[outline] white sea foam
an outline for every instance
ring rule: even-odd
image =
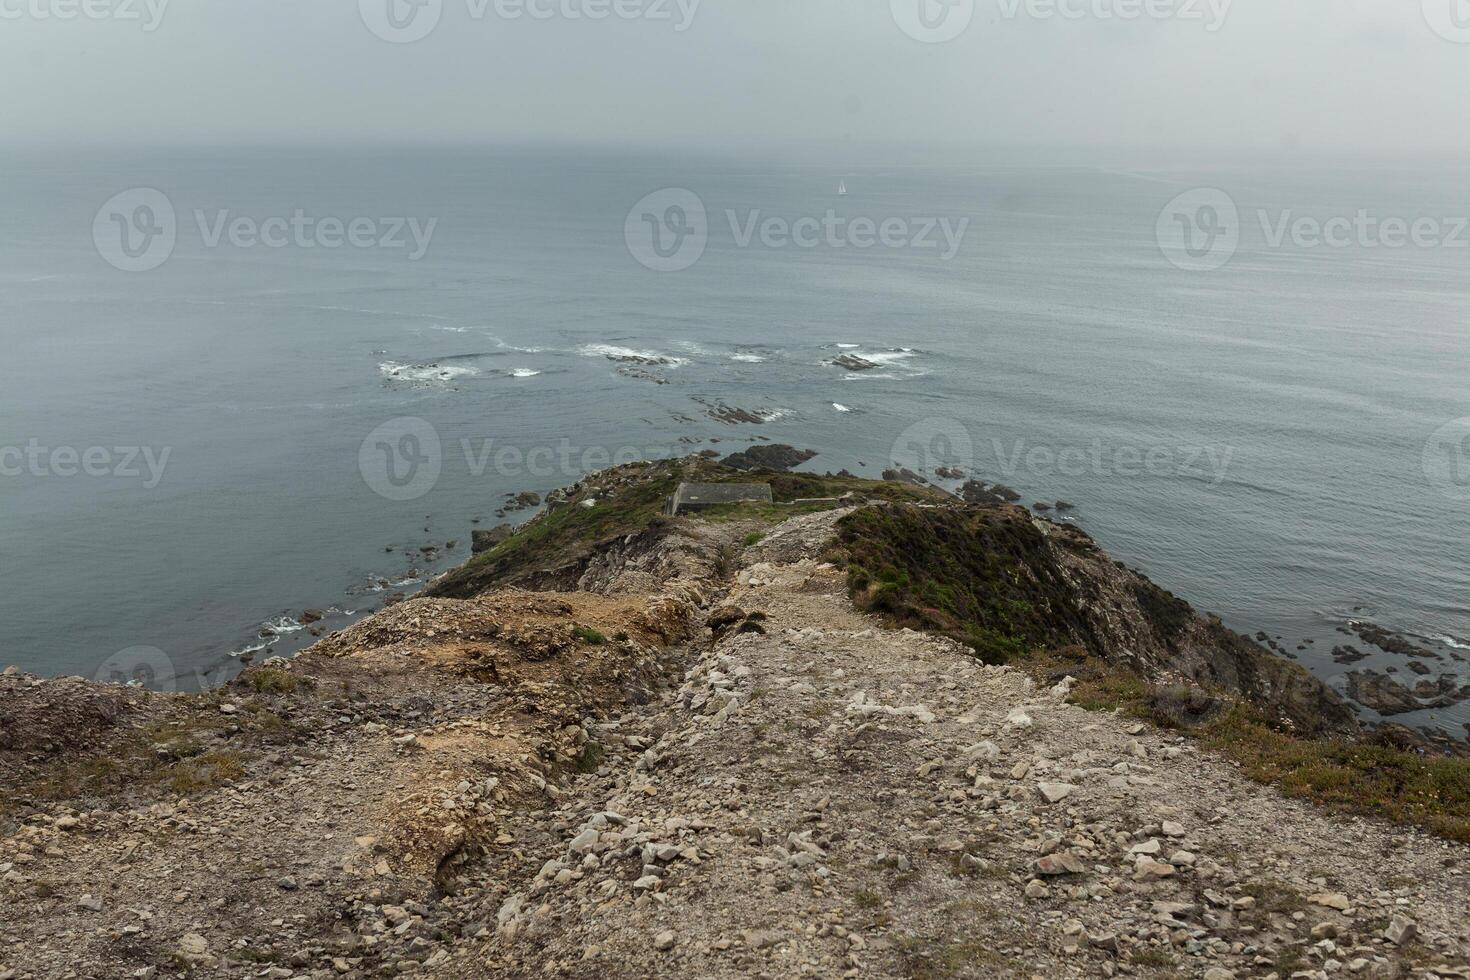
[[[668,366],[681,366],[688,363],[688,359],[675,356],[652,350],[639,350],[610,344],[586,344],[577,351],[583,356],[600,357],[615,360],[641,360],[659,363]]]
[[[738,362],[749,363],[760,363],[764,362],[768,359],[761,355],[745,353],[736,353],[729,355],[730,359]]]
[[[545,348],[539,347],[524,347],[509,344],[497,336],[491,335],[490,337],[495,343],[498,349],[527,354],[538,354],[544,352]]]
[[[410,576],[396,581],[391,581],[383,578],[373,577],[360,591],[374,593],[383,592],[392,589],[403,588],[421,583],[422,579]]]
[[[853,409],[839,403],[834,402],[832,405],[833,409],[841,413],[850,413]]]
[[[479,375],[478,369],[467,365],[456,365],[448,366],[437,364],[412,365],[391,361],[384,361],[377,366],[385,378],[395,381],[419,384],[448,383],[460,378]]]
[[[860,350],[855,356],[882,366],[898,366],[903,362],[915,356],[916,352],[908,348],[900,348],[891,350],[875,352]]]
[[[299,631],[305,628],[303,624],[288,616],[281,616],[276,619],[268,621],[262,626],[262,630],[278,636]]]
[[[518,368],[510,371],[510,376],[514,378],[528,378],[540,375],[542,372],[538,370],[527,368]]]

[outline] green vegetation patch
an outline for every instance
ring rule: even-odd
[[[595,475],[563,505],[545,511],[506,540],[453,571],[426,591],[425,595],[466,599],[490,589],[510,585],[534,585],[581,567],[596,551],[617,539],[650,530],[665,521],[665,504],[680,482],[726,483],[770,482],[776,504],[735,504],[684,515],[679,518],[714,522],[730,520],[780,522],[800,513],[829,509],[831,504],[790,505],[797,499],[836,498],[855,491],[875,500],[949,500],[937,489],[844,476],[735,470],[707,460],[686,459],[626,465]]]
[[[427,595],[467,599],[492,587],[525,583],[571,565],[579,567],[599,546],[628,535],[643,532],[661,520],[666,500],[682,478],[675,465],[666,464],[644,464],[645,478],[618,487],[614,496],[598,498],[593,507],[582,506],[582,497],[543,514],[492,549],[477,556],[428,589]]]
[[[1470,843],[1470,758],[1424,755],[1372,737],[1360,740],[1304,737],[1273,727],[1255,707],[1198,689],[1155,684],[1075,648],[1033,655],[1028,666],[1041,682],[1051,684],[1068,674],[1078,679],[1069,701],[1090,710],[1119,712],[1195,738],[1201,746],[1235,761],[1252,780],[1275,786],[1288,796],[1307,799],[1336,811],[1381,818],[1414,825],[1451,840]]]
[[[1356,741],[1299,738],[1272,729],[1246,705],[1238,705],[1200,729],[1201,743],[1236,760],[1253,779],[1278,786],[1287,795],[1309,799],[1338,811],[1375,815],[1397,822],[1415,824],[1435,834],[1462,843],[1470,843],[1470,758],[1426,755],[1370,740]]]
[[[850,591],[859,608],[886,616],[895,623],[942,634],[971,646],[986,663],[1004,663],[1024,657],[1031,648],[1081,643],[1093,648],[1099,645],[1079,607],[1076,589],[1066,582],[1042,534],[1033,524],[993,509],[873,507],[850,514],[838,523],[839,543],[847,558]]]
[[[607,641],[605,636],[599,631],[595,629],[581,625],[573,626],[573,635],[583,642],[596,646],[604,645]]]
[[[255,692],[265,694],[286,694],[295,692],[302,682],[296,675],[287,670],[272,667],[250,670],[244,676],[244,682]]]

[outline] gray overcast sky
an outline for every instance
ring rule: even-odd
[[[545,139],[688,147],[847,141],[933,147],[952,145],[1084,145],[1170,150],[1219,147],[1248,152],[1347,148],[1389,156],[1470,151],[1465,99],[1470,80],[1470,0],[1083,0],[919,0],[701,0],[683,31],[691,0],[671,0],[487,0],[349,0],[169,0],[154,31],[144,30],[161,0],[0,0],[0,140],[53,142],[155,141],[216,143],[340,139],[512,141]],[[507,19],[495,4],[531,4],[550,16]],[[590,4],[609,12],[605,20],[571,19]],[[100,19],[59,17],[85,2]],[[400,37],[433,27],[414,43],[389,42],[373,32]],[[954,39],[932,44],[909,35],[943,36],[965,27]]]

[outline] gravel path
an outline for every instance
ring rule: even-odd
[[[389,608],[273,670],[292,682],[172,698],[13,675],[0,677],[0,715],[37,727],[67,704],[91,707],[1,759],[14,778],[121,758],[110,749],[89,762],[76,748],[94,738],[238,764],[240,771],[206,788],[129,784],[110,797],[27,803],[0,835],[0,977],[530,978],[1041,977],[1470,977],[1470,848],[1285,800],[1178,738],[1115,715],[1084,712],[1015,670],[985,667],[950,641],[885,627],[851,607],[841,572],[821,561],[837,512],[792,519],[749,547],[750,525],[681,525],[657,540],[627,539],[592,565],[576,593],[496,592],[475,600],[419,599]],[[66,751],[41,745],[81,725]]]
[[[610,977],[1096,977],[1123,973],[1162,977],[1470,976],[1470,852],[1416,833],[1324,814],[1239,777],[1230,765],[1129,719],[1077,709],[1014,670],[979,665],[951,642],[881,627],[852,609],[837,570],[814,560],[835,514],[796,521],[749,552],[726,604],[763,615],[763,633],[730,629],[691,665],[679,690],[616,726],[654,740],[646,750],[608,759],[551,817],[563,832],[553,845],[526,857],[530,879],[506,883],[492,938],[449,958],[443,975]]]

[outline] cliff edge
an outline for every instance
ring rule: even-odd
[[[294,660],[262,663],[223,689],[189,697],[6,673],[0,692],[0,979],[27,977],[1041,977],[1470,977],[1469,778],[1462,759],[1430,762],[1364,735],[1333,691],[1110,560],[1082,533],[1005,506],[963,507],[921,488],[769,473],[777,502],[666,520],[657,513],[668,484],[686,478],[752,480],[752,474],[687,460],[609,470],[563,492],[544,515],[417,597],[326,638]],[[1406,792],[1376,801],[1352,775],[1367,759]]]

